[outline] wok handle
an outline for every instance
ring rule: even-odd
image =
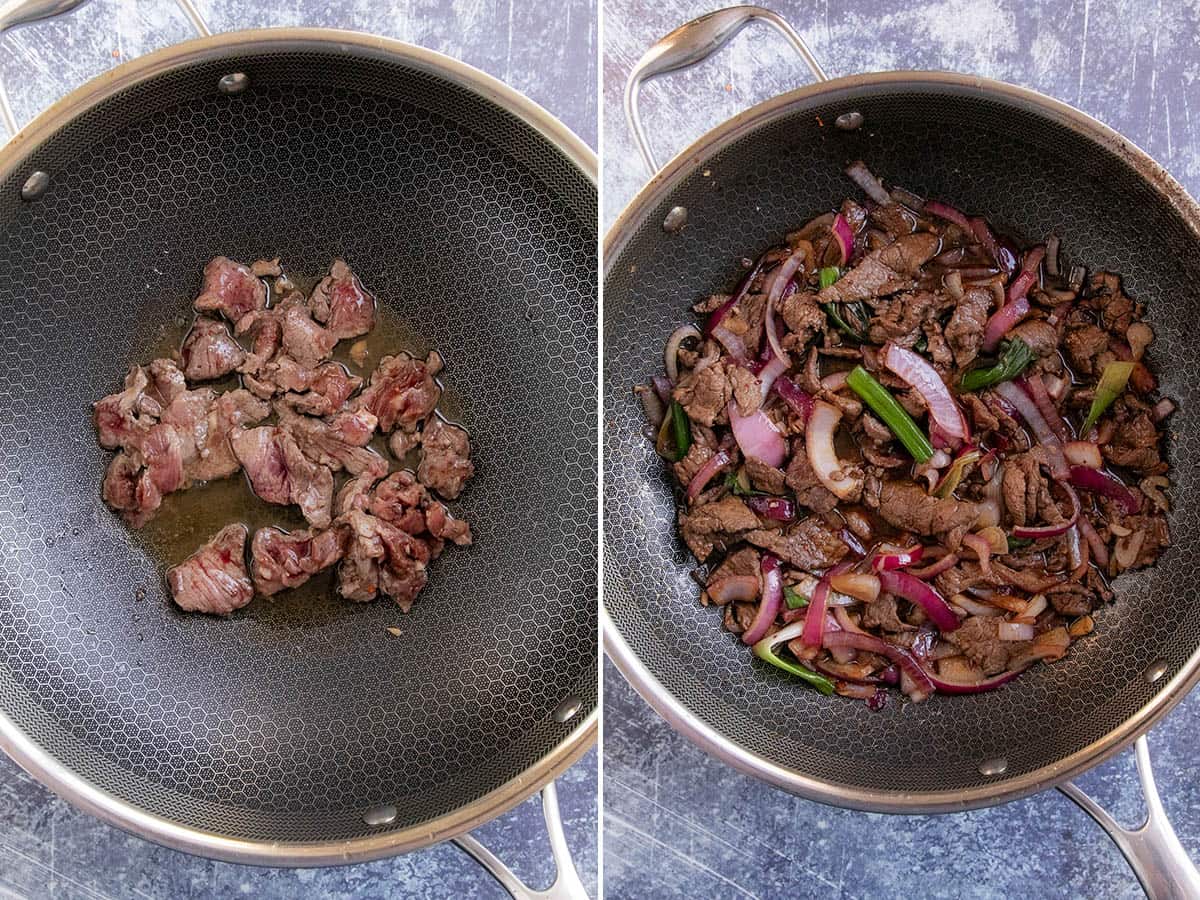
[[[555,786],[552,781],[542,789],[541,796],[543,809],[551,850],[556,866],[556,879],[550,887],[543,891],[533,890],[518,878],[504,863],[473,836],[469,834],[459,836],[454,842],[484,867],[515,900],[588,900],[588,895],[576,870],[566,840],[558,805]]]
[[[721,9],[699,17],[675,29],[650,47],[633,68],[626,83],[624,94],[624,112],[639,152],[651,176],[657,173],[659,167],[649,146],[639,115],[638,101],[641,84],[650,78],[692,66],[716,52],[752,21],[761,21],[778,31],[797,52],[818,81],[828,81],[826,73],[801,36],[781,17],[772,11],[758,6],[745,5]]]
[[[70,12],[84,5],[89,0],[8,0],[0,3],[0,36],[11,30],[21,26],[51,19]],[[0,118],[11,137],[19,131],[19,125],[4,85],[0,79]],[[200,37],[211,35],[211,31],[191,0],[174,0]]]
[[[1071,781],[1058,789],[1089,814],[1107,833],[1124,855],[1150,900],[1200,900],[1200,872],[1190,860],[1165,814],[1154,780],[1146,737],[1142,736],[1135,742],[1135,757],[1147,811],[1146,821],[1136,829],[1124,829],[1100,806]]]

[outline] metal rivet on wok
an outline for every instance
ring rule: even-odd
[[[577,697],[570,695],[560,702],[553,712],[553,719],[559,723],[565,723],[578,714],[582,707],[582,701]]]
[[[979,764],[978,769],[981,774],[987,776],[992,776],[1004,774],[1007,769],[1008,763],[1007,759],[1003,757],[997,757],[985,760]]]
[[[1153,684],[1163,677],[1169,667],[1169,662],[1165,659],[1160,659],[1151,663],[1144,672],[1144,676],[1147,682]]]
[[[30,201],[38,199],[44,195],[50,186],[50,177],[48,173],[44,171],[39,170],[32,173],[25,182],[21,190],[21,196],[23,200]]]
[[[844,131],[853,131],[861,128],[864,123],[864,115],[859,111],[855,110],[839,115],[835,120],[835,127]]]
[[[221,93],[228,95],[238,94],[245,90],[249,85],[249,78],[245,73],[239,72],[227,74],[221,77],[218,82],[218,88]]]
[[[363,820],[367,825],[376,826],[388,825],[394,822],[398,816],[397,808],[393,805],[388,804],[372,808],[366,811],[363,815]]]
[[[679,232],[686,225],[688,214],[687,208],[680,206],[676,206],[669,211],[663,222],[663,229],[668,232],[674,234]]]

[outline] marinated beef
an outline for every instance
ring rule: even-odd
[[[245,525],[236,523],[224,527],[208,542],[183,562],[167,571],[167,580],[174,602],[185,611],[227,615],[249,603],[255,592],[248,576],[245,560],[245,545],[248,531]]]
[[[219,320],[206,317],[198,317],[181,348],[184,376],[193,381],[206,381],[224,377],[237,369],[245,360],[245,352],[229,332],[225,324]]]
[[[358,279],[344,261],[337,259],[332,264],[329,276],[319,282],[309,299],[309,304],[313,317],[324,325],[339,340],[366,334],[373,329],[375,322],[375,299],[363,289]]]
[[[469,457],[470,450],[468,436],[465,430],[434,415],[423,429],[421,458],[417,471],[418,479],[425,485],[447,499],[456,499],[461,493],[467,481],[473,476],[475,468]]]
[[[248,267],[220,255],[206,265],[200,294],[194,302],[195,310],[202,312],[218,312],[228,320],[235,323],[250,312],[264,308],[267,300],[266,286]]]

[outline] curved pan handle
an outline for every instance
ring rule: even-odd
[[[704,15],[677,28],[654,44],[635,65],[626,83],[624,95],[624,107],[626,118],[643,161],[653,177],[659,167],[649,146],[639,115],[638,102],[641,83],[653,77],[692,66],[718,51],[745,26],[753,21],[761,21],[778,31],[798,53],[818,81],[825,81],[829,78],[802,38],[783,18],[763,7],[746,5],[727,8]]]
[[[555,786],[552,781],[542,789],[543,814],[545,819],[552,854],[556,865],[557,873],[554,883],[544,891],[537,891],[530,888],[523,882],[497,857],[473,836],[469,834],[455,838],[454,842],[485,868],[509,893],[515,900],[588,900],[588,896],[575,868],[566,840],[558,805]]]
[[[70,12],[86,4],[89,0],[8,0],[0,4],[0,35],[21,26],[51,19]],[[212,33],[203,18],[190,0],[174,0],[199,36],[208,36]],[[11,136],[19,132],[19,125],[2,81],[0,79],[0,118]]]
[[[1146,737],[1142,736],[1135,743],[1135,758],[1147,809],[1146,821],[1136,829],[1124,829],[1101,807],[1077,786],[1069,782],[1058,789],[1086,812],[1104,829],[1126,858],[1150,900],[1200,900],[1200,873],[1188,857],[1165,813],[1154,780]]]

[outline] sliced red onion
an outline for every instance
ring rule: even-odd
[[[779,559],[770,554],[764,554],[761,561],[762,585],[762,599],[757,613],[750,627],[742,635],[743,642],[748,645],[754,644],[764,637],[780,611],[783,593],[782,588],[782,576]]]
[[[1010,682],[1024,672],[1028,666],[1022,666],[991,677],[969,682],[951,680],[937,675],[931,672],[927,672],[927,676],[938,692],[948,694],[971,694],[980,693],[996,689]]]
[[[811,658],[816,655],[817,650],[821,647],[825,636],[825,624],[827,605],[830,589],[828,576],[821,578],[810,600],[804,622],[804,627],[800,637],[801,644],[806,648],[806,657]]]
[[[1033,431],[1038,441],[1047,448],[1048,462],[1056,479],[1065,479],[1068,473],[1065,459],[1063,455],[1061,443],[1044,418],[1036,405],[1026,392],[1011,381],[1005,381],[994,386],[994,392],[1018,411]]]
[[[845,387],[849,373],[848,371],[839,371],[826,376],[822,378],[820,383],[823,390],[835,393]]]
[[[742,300],[765,264],[768,253],[764,253],[758,258],[753,266],[743,275],[730,299],[711,313],[705,327],[704,331],[705,337],[712,337],[714,330],[736,304]]]
[[[834,218],[831,230],[834,238],[839,247],[841,255],[839,267],[847,265],[852,255],[854,243],[854,236],[848,222],[843,215],[839,212]]]
[[[789,378],[781,375],[775,379],[773,386],[775,392],[801,419],[806,425],[812,413],[814,398]]]
[[[924,553],[924,546],[917,544],[905,550],[883,553],[877,553],[872,561],[872,567],[877,572],[882,572],[910,566],[921,560]]]
[[[970,228],[977,240],[987,253],[1006,274],[1010,274],[1016,267],[1015,258],[997,240],[986,220],[981,217],[973,217],[969,220]]]
[[[1035,375],[1030,378],[1018,377],[1015,381],[1031,398],[1037,406],[1047,424],[1059,440],[1065,442],[1069,437],[1061,416],[1051,400],[1041,377]]]
[[[804,261],[807,252],[802,248],[797,248],[771,273],[766,282],[767,300],[764,319],[767,340],[776,357],[790,363],[790,358],[783,348],[778,334],[775,313],[777,301],[784,295],[784,291]]]
[[[769,395],[776,379],[788,370],[789,365],[788,361],[772,354],[769,362],[761,368],[757,374],[761,385],[761,396],[764,403]]]
[[[885,365],[920,394],[927,405],[931,421],[936,424],[942,433],[959,442],[966,441],[969,436],[965,420],[945,383],[929,363],[918,354],[891,342],[886,349],[884,360]]]
[[[741,337],[735,334],[723,325],[718,325],[712,329],[711,336],[720,342],[729,354],[737,361],[743,361],[747,359],[747,349]]]
[[[743,454],[773,467],[780,467],[787,456],[787,444],[782,434],[761,408],[748,416],[741,416],[736,401],[730,401],[727,408],[730,423],[736,440]]]
[[[1060,482],[1060,486],[1067,493],[1072,505],[1072,513],[1069,519],[1063,522],[1051,525],[1031,527],[1025,526],[1017,526],[1012,529],[1013,536],[1018,538],[1035,540],[1062,535],[1075,525],[1079,518],[1081,509],[1078,496],[1068,483]]]
[[[1009,286],[1006,297],[1009,303],[1026,296],[1030,288],[1036,284],[1038,277],[1038,270],[1045,253],[1045,246],[1038,245],[1028,251],[1022,261],[1021,271]]]
[[[664,360],[666,373],[672,382],[677,382],[679,377],[678,368],[678,352],[683,341],[692,338],[701,338],[701,331],[693,324],[687,324],[676,329],[669,338],[664,352]]]
[[[858,185],[862,191],[877,204],[884,205],[891,201],[890,195],[879,181],[869,170],[861,160],[857,160],[845,169],[845,174]]]
[[[1001,339],[1029,313],[1030,307],[1028,299],[1023,296],[1007,303],[990,316],[986,325],[982,347],[984,351],[990,353],[995,351]]]
[[[741,576],[730,576],[721,580],[716,586],[707,588],[710,598],[722,605],[732,601],[747,602],[758,596],[760,586],[758,577],[753,575],[745,575]]]
[[[943,632],[953,631],[959,627],[959,620],[939,593],[923,581],[907,572],[893,570],[880,573],[881,586],[883,590],[905,599],[920,606],[932,622]]]
[[[846,543],[850,550],[860,558],[866,555],[866,549],[856,534],[847,527],[841,528],[841,536],[844,543]]]
[[[689,482],[686,493],[687,498],[690,502],[698,496],[717,473],[733,462],[733,455],[726,449],[721,449],[704,463]]]
[[[825,487],[841,499],[848,499],[861,489],[861,478],[852,477],[848,474],[849,468],[837,457],[834,445],[834,437],[842,412],[832,405],[816,399],[806,427],[806,450],[810,464],[818,478]]]
[[[775,521],[788,522],[796,519],[796,511],[794,502],[790,499],[778,497],[752,496],[746,500],[748,507],[757,515],[763,518]]]
[[[914,577],[924,580],[929,580],[956,565],[959,561],[959,557],[956,554],[948,553],[937,561],[925,567],[918,569],[909,569],[908,573]]]
[[[986,576],[991,576],[990,558],[992,550],[991,546],[986,538],[977,534],[966,534],[962,539],[963,543],[977,554],[981,572]]]
[[[652,382],[655,392],[663,403],[669,406],[673,399],[673,393],[674,383],[665,377],[660,375],[652,376]]]
[[[1048,276],[1056,277],[1059,275],[1059,261],[1060,239],[1058,235],[1052,233],[1047,237],[1045,248],[1045,264]]]
[[[925,212],[955,224],[968,233],[972,233],[971,223],[965,215],[957,209],[947,204],[934,200],[926,200],[924,208]]]
[[[1097,469],[1101,468],[1103,464],[1100,448],[1095,443],[1088,441],[1071,441],[1064,444],[1063,448],[1064,456],[1071,465]]]
[[[1087,562],[1087,558],[1084,552],[1084,545],[1077,525],[1073,525],[1064,535],[1068,553],[1068,564],[1072,572],[1073,577],[1082,577]]]
[[[1072,465],[1069,471],[1070,483],[1085,490],[1105,496],[1118,502],[1126,514],[1135,514],[1141,509],[1141,503],[1137,496],[1119,481],[1101,470]]]
[[[832,649],[836,647],[849,648],[878,654],[887,658],[897,665],[913,682],[914,688],[909,695],[915,702],[924,699],[934,690],[935,685],[914,656],[909,651],[873,636],[843,630],[825,636],[824,642],[826,647]]]

